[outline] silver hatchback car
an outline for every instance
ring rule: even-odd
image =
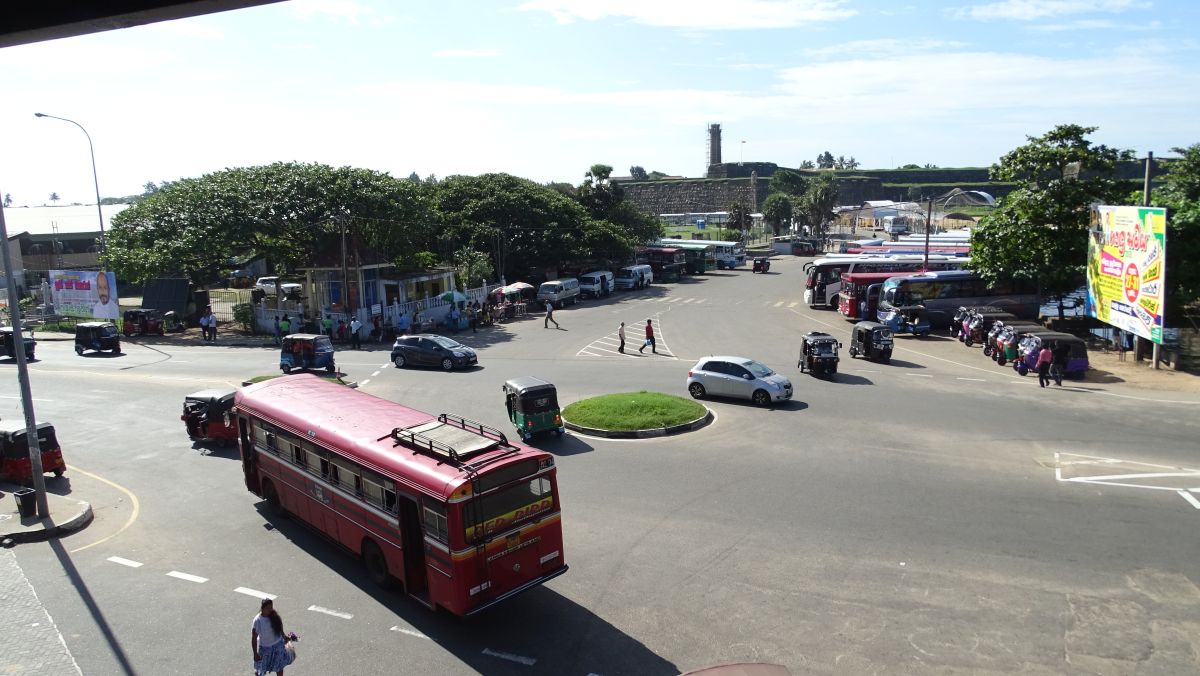
[[[749,399],[759,406],[766,406],[772,403],[790,400],[793,392],[791,381],[761,363],[745,357],[729,356],[709,356],[699,360],[688,373],[687,388],[692,397],[698,399],[707,396],[717,396]]]

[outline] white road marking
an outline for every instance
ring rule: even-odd
[[[387,362],[389,363],[380,366],[379,368],[381,369],[385,369],[393,365],[392,364],[391,362]]]
[[[682,304],[692,303],[695,299],[693,298],[688,298],[681,301]]]
[[[427,640],[432,640],[431,638],[417,631],[404,628],[397,626],[393,626],[389,630],[407,635]]]
[[[777,308],[780,307],[784,306],[785,302],[783,301],[778,301],[772,306]]]
[[[353,614],[334,610],[315,605],[310,605],[307,610],[316,612],[348,620],[353,618]]]
[[[112,556],[107,559],[108,561],[133,568],[141,567],[143,563],[131,560],[116,556]]]
[[[206,578],[177,571],[170,571],[165,575],[183,580],[198,583],[203,583],[208,581],[208,578]]]
[[[795,307],[800,303],[798,302],[790,302],[787,307],[790,309]]]
[[[371,377],[377,377],[380,373],[382,371],[378,370],[376,371],[374,371],[371,375]]]
[[[54,402],[55,400],[51,399],[33,398],[32,401],[37,402]],[[20,399],[20,397],[18,396],[0,395],[0,399]]]
[[[604,355],[602,355],[591,352],[586,348],[584,348],[577,353],[577,356],[587,356],[600,357]]]
[[[1200,501],[1188,491],[1182,491],[1182,490],[1177,493],[1190,503],[1196,509],[1200,510]]]
[[[532,666],[536,663],[537,659],[517,655],[509,653],[496,652],[486,647],[482,652],[483,655],[491,656],[518,663],[528,666]]]
[[[370,382],[370,378],[369,378],[359,382],[360,386],[364,386],[366,385]]]
[[[933,378],[933,376],[931,375],[925,374],[907,373],[903,375],[912,377],[916,377]]]
[[[249,588],[243,587],[239,587],[234,589],[235,592],[250,596],[255,598],[264,599],[264,598],[274,600],[278,598],[276,595],[267,593]]]
[[[956,379],[958,380],[978,382],[986,382],[986,379],[973,378],[957,377]]]

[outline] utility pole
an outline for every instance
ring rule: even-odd
[[[12,323],[14,344],[13,352],[16,359],[19,384],[26,428],[27,448],[31,465],[32,481],[36,496],[37,514],[40,520],[49,517],[49,513],[38,434],[24,346],[24,340],[16,282],[11,263],[10,246],[2,207],[0,210],[0,254],[3,258],[4,273],[7,287],[9,310]]]
[[[347,255],[346,246],[347,224],[347,217],[343,214],[338,214],[337,219],[341,227],[341,256],[342,278],[342,298],[343,312],[347,315],[350,307],[350,293],[348,275]]]
[[[927,272],[928,268],[930,237],[931,218],[932,212],[933,198],[928,198],[927,216],[925,226],[925,241],[923,267]]]

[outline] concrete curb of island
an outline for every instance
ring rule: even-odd
[[[0,534],[0,545],[7,547],[18,544],[44,541],[76,532],[90,524],[94,516],[92,506],[86,501],[78,501],[80,511],[70,518],[61,523],[54,524],[41,530],[16,532],[7,534]]]
[[[638,439],[653,438],[676,435],[700,429],[710,424],[715,420],[715,416],[711,410],[705,407],[706,412],[704,416],[692,421],[669,427],[645,429],[641,430],[610,430],[586,427],[570,422],[564,418],[563,423],[566,428],[575,432],[591,436],[614,439]]]

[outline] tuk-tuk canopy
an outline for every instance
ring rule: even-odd
[[[228,389],[213,388],[199,391],[189,394],[185,398],[185,402],[192,402],[203,403],[210,406],[217,404],[231,409],[235,398],[236,390]]]
[[[332,344],[329,337],[321,334],[311,334],[297,333],[288,335],[283,338],[283,347],[286,352],[292,344],[297,342],[304,343],[312,343],[314,346],[319,344],[331,346]]]
[[[555,385],[539,378],[531,376],[524,376],[507,380],[504,385],[506,392],[511,392],[521,396],[528,392],[539,391],[543,390],[556,391]]]
[[[508,380],[503,387],[507,397],[511,397],[514,410],[526,413],[538,413],[558,409],[556,388],[553,384],[535,377],[526,376]]]
[[[112,335],[117,335],[117,330],[115,325],[110,322],[84,322],[76,325],[76,335],[89,336],[95,334],[103,336]]]
[[[28,446],[26,440],[27,429],[24,420],[0,420],[0,456],[18,458],[22,458],[28,456]],[[39,446],[42,451],[47,451],[57,447],[57,442],[54,426],[50,423],[38,423],[36,428],[39,439]]]

